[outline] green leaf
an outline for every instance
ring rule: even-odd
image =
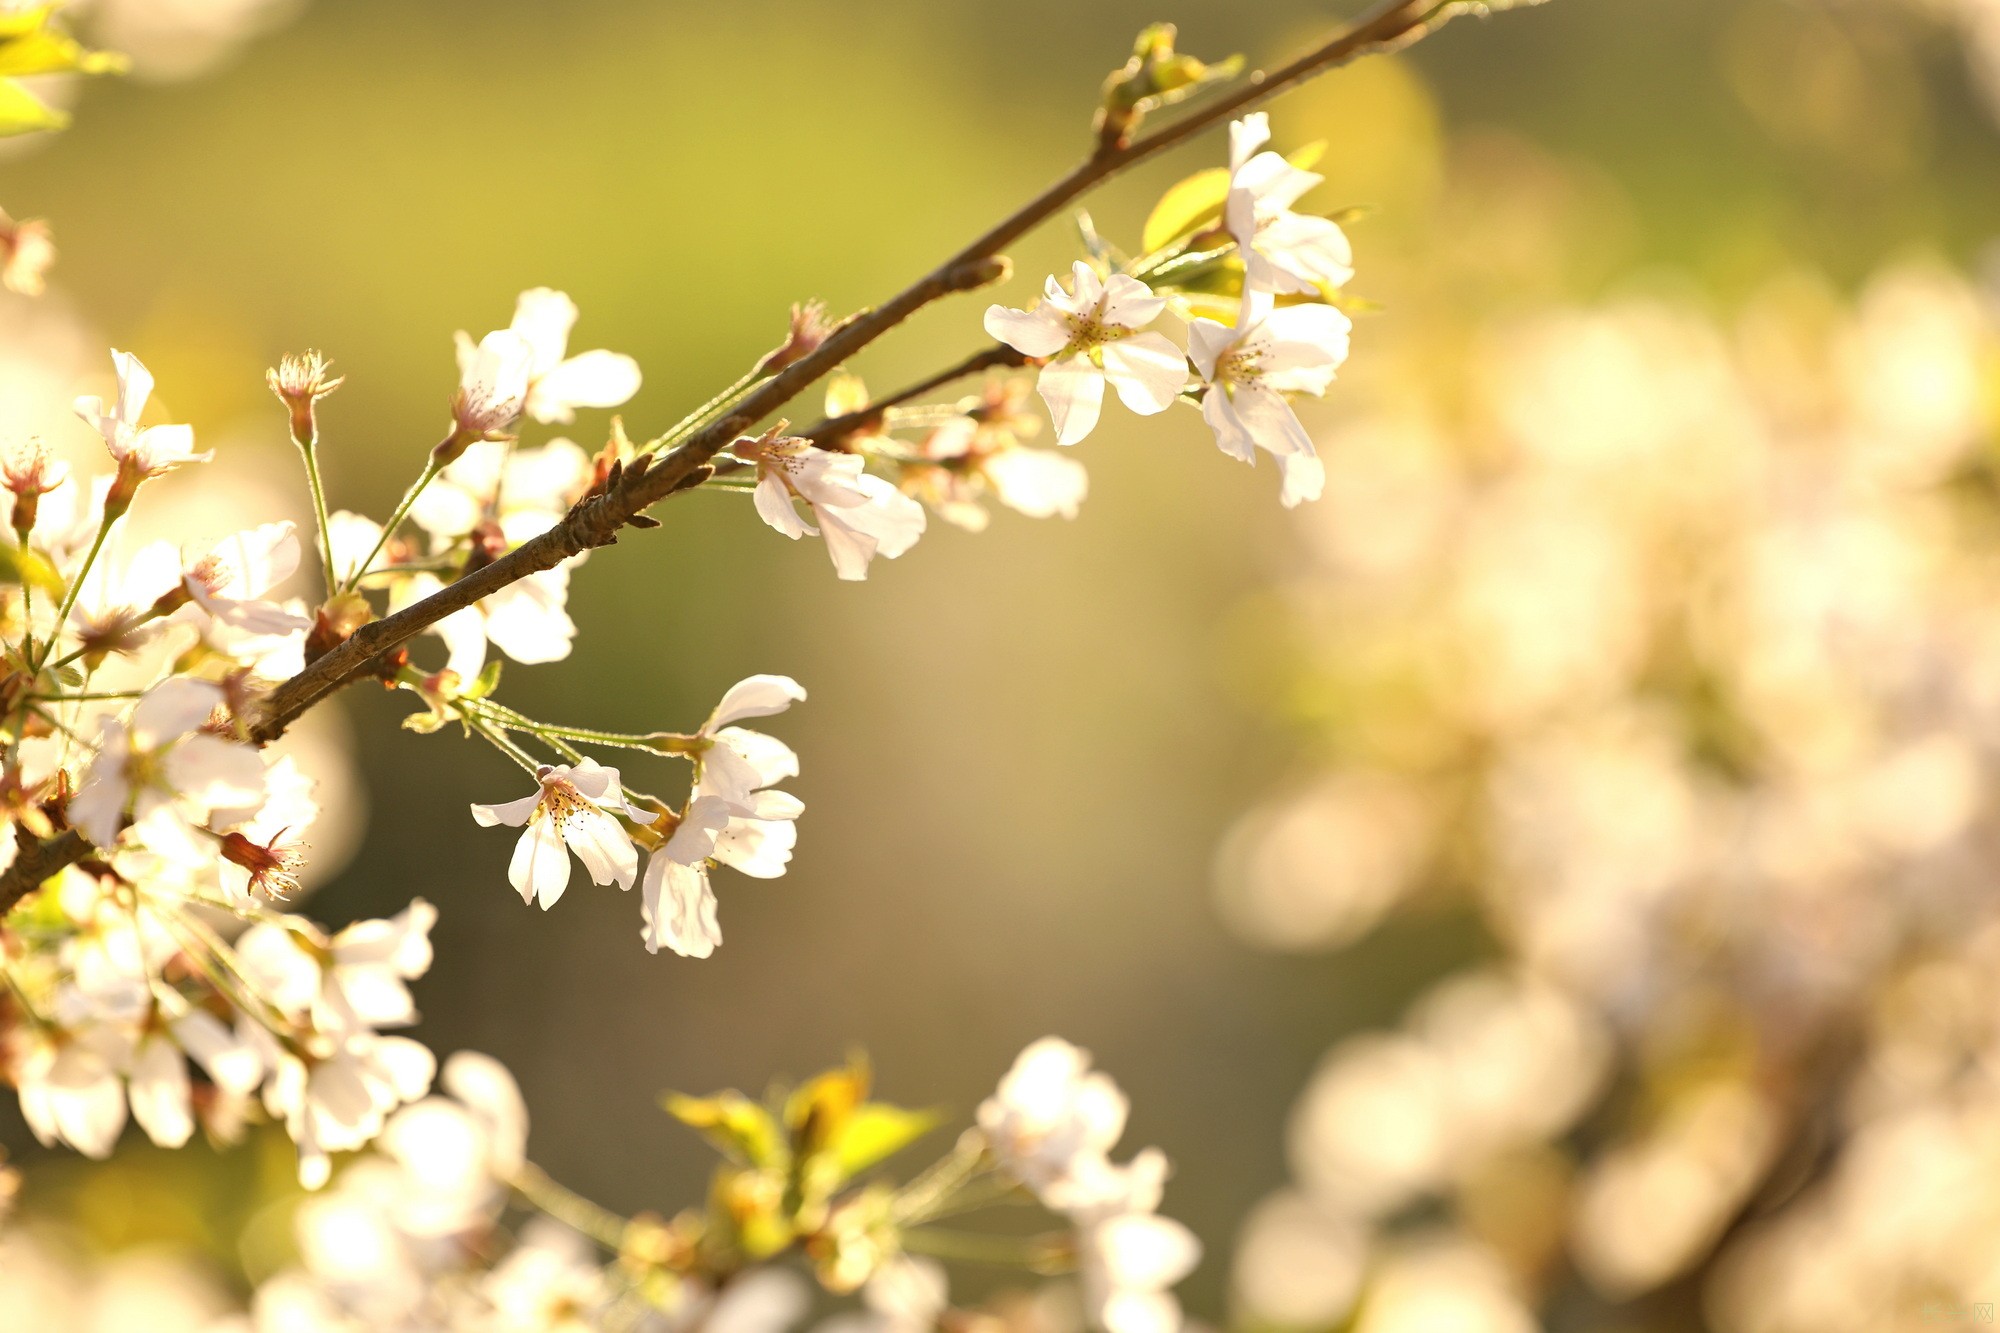
[[[14,35],[0,36],[0,78],[63,72],[102,73],[118,72],[125,68],[124,58],[113,54],[89,51],[68,35],[56,29],[44,25]]]
[[[668,1093],[660,1099],[666,1112],[697,1130],[728,1157],[759,1169],[782,1165],[788,1156],[781,1130],[767,1109],[732,1089],[703,1099]]]
[[[59,573],[45,557],[31,549],[0,545],[0,581],[29,585],[56,594],[62,594],[65,585]],[[4,98],[0,98],[0,118],[4,118]],[[0,93],[4,93],[5,85],[0,85]]]
[[[1227,168],[1217,167],[1198,172],[1177,183],[1164,194],[1146,221],[1142,235],[1142,252],[1155,255],[1174,243],[1221,222],[1232,175]],[[1310,170],[1324,155],[1326,144],[1323,140],[1306,145],[1287,156],[1287,160],[1299,170]]]
[[[470,687],[463,692],[468,698],[485,698],[491,696],[499,686],[502,670],[502,661],[497,657],[486,663],[480,674]]]
[[[847,1120],[866,1099],[871,1079],[866,1057],[856,1054],[847,1067],[820,1074],[792,1092],[785,1102],[784,1121],[791,1134],[794,1151],[801,1157],[814,1155],[831,1143]]]
[[[1195,173],[1174,185],[1164,194],[1146,221],[1142,234],[1142,250],[1150,255],[1220,219],[1229,188],[1230,174],[1227,168],[1218,167]]]
[[[0,137],[18,135],[32,132],[61,129],[70,122],[67,114],[47,106],[18,84],[9,80],[0,80]]]
[[[858,1108],[842,1125],[828,1147],[839,1163],[843,1179],[850,1178],[895,1154],[936,1127],[942,1117],[934,1111],[912,1111],[884,1103],[867,1103]]]
[[[11,12],[0,12],[0,41],[31,35],[41,29],[51,17],[58,6],[53,2]]]

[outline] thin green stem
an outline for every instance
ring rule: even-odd
[[[1042,1238],[1001,1236],[931,1229],[917,1229],[901,1232],[901,1244],[905,1250],[941,1259],[1039,1270],[1044,1265],[1051,1246]]]
[[[986,1146],[984,1138],[974,1130],[960,1136],[951,1152],[923,1172],[900,1191],[891,1205],[891,1215],[896,1222],[906,1225],[924,1221],[979,1173],[986,1166]]]
[[[662,451],[677,444],[689,434],[750,390],[760,381],[768,377],[755,367],[675,424],[652,445],[652,452]]]
[[[319,549],[323,566],[324,585],[330,597],[334,593],[336,576],[323,483],[317,459],[316,440],[299,441],[295,439],[304,463],[317,527]],[[373,552],[362,564],[364,569],[373,559]]]
[[[23,621],[24,625],[22,649],[23,661],[32,660],[34,651],[32,582],[24,577],[21,583],[23,602]]]
[[[101,522],[83,561],[73,577],[61,602],[39,660],[35,661],[35,673],[39,674],[47,664],[46,660],[60,636],[62,629],[78,598],[82,585],[100,553],[112,527],[121,515],[107,515]]]
[[[443,465],[432,455],[427,457],[424,468],[419,477],[406,492],[372,548],[341,583],[338,592],[352,592],[362,576],[370,567],[423,492],[442,470]]]
[[[506,738],[504,732],[471,709],[461,704],[453,705],[470,728],[481,735],[525,770],[538,778],[542,765],[524,750]]]
[[[529,733],[546,740],[562,739],[592,744],[639,750],[657,754],[666,752],[659,749],[653,734],[620,733],[546,723],[528,717],[512,709],[489,700],[480,700],[474,705],[492,721],[511,730]]]
[[[108,691],[65,694],[31,694],[26,696],[30,701],[48,703],[65,703],[135,699],[141,697],[146,692],[139,690],[127,690],[123,691]]]
[[[627,1219],[559,1184],[533,1163],[524,1163],[506,1183],[530,1206],[567,1225],[615,1253],[622,1246],[628,1223]]]

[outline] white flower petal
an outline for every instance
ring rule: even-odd
[[[1043,368],[1038,379],[1038,390],[1049,410],[1059,444],[1072,445],[1087,437],[1099,420],[1104,390],[1104,374],[1084,357],[1077,356],[1051,362]]]
[[[1069,344],[1072,335],[1068,323],[1055,311],[1045,307],[1027,311],[994,304],[989,307],[984,318],[984,330],[996,340],[1027,356],[1036,357],[1052,356]]]
[[[1143,333],[1106,344],[1102,350],[1104,373],[1127,408],[1141,415],[1157,414],[1171,406],[1188,381],[1187,357],[1166,336],[1155,333]]]
[[[745,719],[775,715],[788,709],[791,704],[806,700],[806,690],[788,675],[758,674],[741,680],[727,690],[703,727],[703,732],[712,735],[721,728]]]
[[[818,531],[800,517],[793,502],[792,494],[780,475],[775,470],[760,478],[753,492],[753,504],[756,511],[770,527],[795,540]]]
[[[533,382],[527,401],[526,412],[539,422],[572,422],[576,407],[601,408],[622,405],[636,393],[642,381],[640,368],[632,357],[597,348],[562,362]]]
[[[649,859],[642,891],[642,915],[646,948],[656,954],[662,945],[685,957],[705,958],[711,955],[721,942],[714,894],[705,871],[698,866],[684,865],[668,857],[657,854]]]
[[[536,902],[545,910],[560,898],[566,888],[570,873],[569,858],[562,835],[549,817],[539,817],[530,821],[517,843],[510,865],[509,874],[510,883],[522,896],[524,903]]]
[[[155,1144],[168,1148],[182,1147],[193,1133],[189,1082],[185,1060],[180,1050],[167,1036],[155,1033],[141,1043],[131,1071],[129,1092],[132,1116]]]
[[[601,885],[617,882],[621,888],[629,889],[637,875],[638,865],[637,852],[628,834],[612,815],[593,809],[573,811],[562,823],[562,838],[584,866],[594,883]]]
[[[1099,318],[1103,324],[1130,329],[1141,329],[1158,317],[1165,310],[1165,299],[1155,296],[1145,283],[1126,274],[1114,274],[1106,281]]]

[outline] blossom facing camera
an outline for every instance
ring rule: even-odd
[[[1043,302],[1028,311],[994,304],[986,312],[984,324],[989,335],[1024,355],[1046,360],[1037,384],[1054,422],[1058,444],[1071,445],[1085,439],[1098,422],[1107,381],[1129,409],[1143,416],[1164,412],[1180,394],[1187,381],[1187,358],[1163,334],[1140,332],[1163,312],[1167,304],[1141,281],[1121,273],[1104,280],[1086,262],[1075,262],[1069,291],[1052,276],[1046,280]]]
[[[596,885],[616,883],[623,889],[630,889],[638,872],[637,851],[617,814],[647,823],[653,816],[630,806],[623,797],[618,771],[587,759],[575,766],[545,765],[537,772],[538,793],[501,805],[472,805],[473,818],[482,826],[504,825],[524,828],[508,870],[510,882],[526,903],[534,903],[547,910],[563,895],[570,877],[569,857],[573,852]]]
[[[1247,293],[1236,329],[1202,318],[1190,324],[1190,354],[1205,385],[1202,412],[1224,454],[1254,464],[1256,448],[1263,448],[1278,461],[1283,475],[1282,502],[1288,508],[1319,497],[1324,485],[1325,469],[1286,395],[1295,394],[1323,395],[1348,355],[1350,320],[1334,306],[1311,304],[1275,308],[1268,294]]]

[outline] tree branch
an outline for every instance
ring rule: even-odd
[[[0,916],[4,916],[30,892],[50,877],[87,856],[92,849],[78,832],[67,830],[45,841],[35,839],[16,828],[17,854],[12,864],[0,879]]]
[[[294,718],[330,693],[365,674],[364,664],[454,613],[520,579],[551,568],[583,550],[610,544],[625,522],[668,495],[706,479],[705,467],[721,449],[921,308],[945,296],[985,286],[1006,274],[1000,251],[1094,187],[1127,168],[1311,76],[1365,54],[1411,41],[1459,11],[1440,10],[1436,0],[1388,0],[1319,48],[1173,124],[1124,145],[1103,147],[1042,193],[882,306],[860,311],[837,326],[816,350],[785,368],[649,468],[632,467],[613,490],[582,503],[557,527],[426,599],[365,627],[281,686],[269,698],[251,733],[260,742],[276,738]]]
[[[872,401],[855,411],[824,420],[799,434],[822,449],[837,449],[844,438],[859,429],[879,422],[886,410],[931,392],[958,379],[999,367],[1017,367],[1027,364],[1029,358],[1007,345],[994,345],[978,352],[957,363],[897,392]]]
[[[818,348],[765,381],[724,414],[664,456],[639,459],[601,493],[588,497],[547,532],[394,615],[369,623],[274,690],[247,721],[250,739],[262,745],[279,737],[294,719],[335,691],[371,674],[380,658],[443,619],[524,578],[552,568],[582,551],[612,544],[620,530],[652,505],[713,475],[711,460],[734,440],[920,309],[947,295],[976,289],[1005,277],[1007,266],[1001,251],[1099,184],[1304,80],[1361,56],[1406,46],[1470,7],[1436,0],[1386,0],[1317,48],[1269,75],[1253,74],[1244,88],[1206,103],[1184,118],[1124,144],[1105,144],[1058,181],[886,303],[861,310],[837,326]],[[89,845],[70,831],[41,845],[23,845],[14,865],[0,878],[0,911],[16,903],[36,884],[87,854]]]

